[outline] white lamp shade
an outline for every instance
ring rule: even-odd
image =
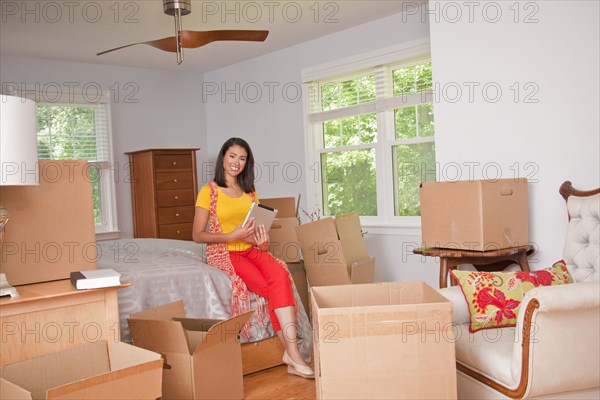
[[[0,95],[0,120],[1,124],[0,135],[0,160],[1,176],[0,185],[38,185],[38,180],[37,129],[36,124],[36,105],[34,101],[28,99],[12,96]]]

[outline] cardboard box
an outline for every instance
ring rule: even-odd
[[[1,203],[10,213],[10,220],[5,228],[4,239],[0,253],[0,272],[5,273],[10,284],[14,286],[69,278],[70,272],[96,268],[96,247],[91,182],[89,177],[87,162],[78,160],[39,160],[39,186],[0,186]]]
[[[241,351],[238,334],[252,315],[254,310],[226,320],[197,319],[185,318],[183,300],[175,302],[133,314],[128,318],[132,341],[135,345],[162,354],[165,364],[163,374],[163,399],[244,399]]]
[[[287,264],[289,270],[301,300],[306,313],[310,317],[309,311],[308,288],[308,283],[307,279],[306,272],[303,262],[297,263],[291,263]]]
[[[309,284],[311,287],[315,286],[366,283],[373,282],[375,263],[374,257],[369,257],[362,233],[358,213],[339,215],[334,218],[325,218],[298,226],[296,232],[300,243]]]
[[[296,234],[295,228],[299,225],[297,216],[300,198],[296,201],[294,197],[286,197],[284,198],[274,198],[260,199],[260,203],[278,210],[277,216],[269,232],[270,240],[270,252],[277,258],[287,263],[296,263],[300,261],[300,248]]]
[[[452,303],[424,282],[391,282],[370,284],[312,287],[312,302],[316,387],[317,399],[457,399],[454,334],[452,319]]]
[[[163,362],[159,354],[120,342],[112,343],[112,351],[109,356],[107,341],[99,341],[74,348],[17,362],[0,367],[0,398],[17,400],[24,399],[153,399],[161,397],[161,379]]]
[[[451,248],[484,251],[512,247],[523,246],[529,243],[528,232],[528,189],[526,179],[504,179],[495,181],[423,182],[420,189],[421,207],[422,241],[425,247]]]

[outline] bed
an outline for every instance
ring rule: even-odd
[[[205,262],[205,245],[187,241],[163,239],[121,239],[97,242],[97,265],[98,269],[111,268],[121,273],[121,283],[132,283],[128,287],[119,289],[118,295],[121,341],[131,342],[127,320],[131,314],[181,299],[184,303],[186,315],[193,318],[225,319],[231,317],[231,283],[227,275],[218,269],[208,266]],[[298,330],[300,353],[309,361],[312,353],[312,328],[295,285],[294,292],[299,309]],[[262,328],[253,316],[251,320],[250,338],[240,337],[241,344],[256,344],[267,341],[278,342],[272,339],[275,335],[270,322]]]

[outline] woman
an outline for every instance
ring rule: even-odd
[[[254,159],[249,145],[245,140],[238,138],[231,138],[223,144],[216,161],[214,181],[210,182],[201,189],[197,199],[193,231],[193,240],[198,243],[207,243],[207,263],[220,269],[227,273],[232,281],[232,311],[234,315],[244,310],[248,296],[248,290],[267,299],[269,315],[275,332],[285,347],[283,362],[288,365],[288,373],[314,379],[314,371],[304,360],[298,348],[297,335],[297,320],[295,303],[290,275],[284,263],[269,254],[269,237],[264,225],[256,226],[253,219],[243,226],[243,222],[252,202],[258,202],[254,185]]]

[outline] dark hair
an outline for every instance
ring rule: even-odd
[[[246,194],[255,191],[254,182],[255,177],[254,172],[254,158],[249,145],[244,139],[234,137],[229,139],[223,144],[216,160],[214,180],[218,186],[227,187],[227,186],[223,164],[223,160],[226,153],[229,148],[235,145],[242,147],[247,153],[246,165],[242,172],[237,177],[238,184]]]

